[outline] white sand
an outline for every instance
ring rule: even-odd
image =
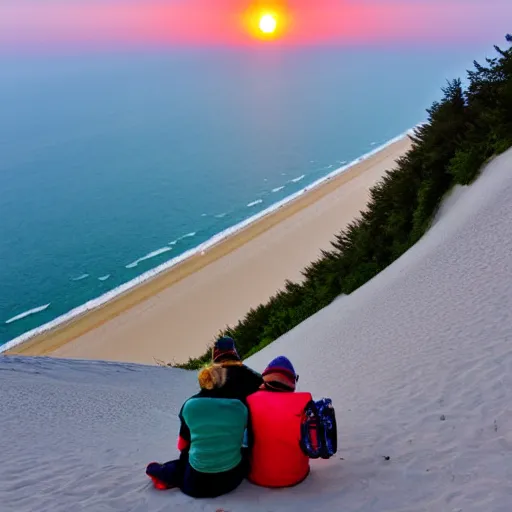
[[[494,161],[475,185],[464,190],[446,209],[428,234],[404,256],[358,291],[337,301],[252,358],[249,363],[259,370],[275,354],[287,354],[297,366],[301,388],[333,398],[338,415],[340,454],[329,461],[314,462],[312,476],[297,488],[271,491],[244,484],[232,494],[213,500],[193,500],[176,491],[157,492],[148,485],[143,469],[148,461],[168,459],[175,455],[174,442],[178,426],[176,415],[183,400],[195,390],[195,374],[171,369],[124,364],[10,357],[0,358],[0,511],[165,511],[169,510],[286,511],[404,512],[409,511],[510,512],[512,505],[512,150]]]

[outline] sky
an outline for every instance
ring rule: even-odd
[[[134,45],[217,45],[284,44],[292,45],[404,43],[455,44],[501,42],[503,35],[512,30],[508,20],[512,20],[512,0],[210,0],[0,0],[0,49],[83,46]],[[277,13],[280,30],[277,37],[262,42],[254,28],[254,17],[267,10]]]

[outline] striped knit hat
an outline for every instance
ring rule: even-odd
[[[279,356],[270,362],[262,375],[264,383],[262,388],[273,391],[295,391],[296,383],[298,379],[293,366],[289,359],[283,356]]]
[[[216,341],[213,350],[213,363],[221,363],[227,361],[240,361],[240,358],[236,350],[235,343],[233,339],[226,336],[222,337]]]

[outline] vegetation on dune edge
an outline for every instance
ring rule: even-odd
[[[485,65],[474,61],[474,70],[468,71],[468,88],[464,89],[459,79],[450,81],[443,90],[443,98],[428,109],[428,121],[414,131],[412,147],[371,191],[371,197],[365,212],[334,238],[331,250],[322,252],[322,256],[303,270],[304,279],[302,283],[286,282],[284,288],[264,304],[250,310],[242,321],[219,334],[234,337],[242,359],[252,355],[329,304],[341,294],[349,294],[378,274],[417,242],[428,228],[442,198],[455,184],[471,184],[487,160],[512,146],[512,46],[505,50],[495,46],[497,57],[486,59]],[[196,369],[211,361],[211,349],[202,356],[174,366],[187,369]],[[512,44],[512,35],[506,35],[507,42]]]

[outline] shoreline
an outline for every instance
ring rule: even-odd
[[[20,336],[0,347],[0,354],[48,355],[74,340],[101,326],[130,309],[147,300],[227,255],[349,182],[361,173],[360,166],[366,162],[376,163],[386,150],[404,141],[413,130],[413,128],[354,160],[348,164],[335,170],[255,215],[217,234],[196,247],[142,274],[136,278],[39,327]],[[216,334],[212,331],[211,338]]]

